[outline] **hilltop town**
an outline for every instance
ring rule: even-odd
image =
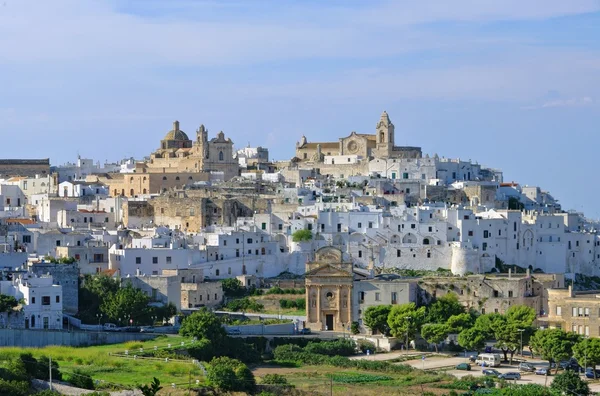
[[[17,301],[0,312],[0,328],[13,331],[37,331],[55,335],[23,338],[6,333],[1,346],[38,347],[56,344],[56,334],[83,334],[81,340],[63,338],[58,342],[75,346],[152,339],[147,335],[179,329],[190,315],[203,313],[231,314],[226,328],[230,336],[315,335],[322,338],[354,335],[369,341],[369,351],[456,346],[461,351],[478,349],[478,345],[462,346],[460,334],[475,324],[446,331],[437,341],[409,325],[418,309],[454,299],[464,314],[510,316],[517,306],[532,311],[531,329],[560,329],[585,337],[600,337],[600,301],[593,292],[600,280],[600,237],[597,223],[574,211],[565,211],[556,198],[542,187],[504,180],[501,169],[485,167],[476,161],[450,157],[453,153],[424,154],[424,148],[396,146],[393,120],[385,111],[373,122],[373,131],[343,132],[337,142],[312,141],[316,136],[298,136],[293,159],[272,162],[267,147],[238,147],[223,131],[213,134],[202,124],[193,132],[175,120],[167,133],[156,127],[156,150],[143,158],[101,164],[92,159],[78,157],[74,163],[55,164],[49,159],[0,159],[0,293]],[[369,313],[382,306],[409,306],[415,309],[404,328],[375,327]],[[138,307],[103,298],[99,290],[143,295],[144,303]],[[496,344],[497,348],[523,352],[522,337],[520,347]],[[515,327],[513,336],[523,336],[523,330]]]

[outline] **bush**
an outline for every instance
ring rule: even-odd
[[[254,377],[252,373],[245,364],[237,360],[224,357],[220,357],[212,360],[208,366],[206,377],[210,385],[214,386],[223,391],[245,391],[252,392],[256,385]]]
[[[90,375],[77,369],[75,369],[73,373],[68,376],[67,381],[74,386],[80,388],[92,390],[95,388],[93,379]]]
[[[360,351],[364,353],[368,350],[372,352],[376,351],[376,347],[374,343],[370,341],[362,339],[361,339],[357,341],[357,346]]]
[[[264,309],[264,305],[257,302],[246,297],[245,298],[230,301],[226,306],[227,309],[234,312],[243,311],[247,311],[260,312]]]
[[[29,389],[29,381],[12,381],[0,379],[0,395],[22,396],[26,396],[30,394]]]
[[[262,379],[261,383],[264,384],[284,385],[288,385],[289,384],[287,380],[283,375],[275,374],[266,374]]]
[[[313,236],[311,231],[309,230],[302,229],[296,231],[292,234],[292,238],[293,242],[302,242],[309,241],[311,240]]]
[[[302,298],[298,299],[292,300],[285,299],[281,299],[280,302],[280,307],[283,309],[302,309],[302,310],[306,309],[306,300]]]
[[[360,333],[360,329],[359,324],[358,322],[352,322],[351,325],[351,333],[355,335]]]
[[[314,343],[310,342],[304,349],[305,352],[325,355],[332,356],[350,356],[355,354],[356,348],[356,343],[351,339],[337,339],[339,340]]]

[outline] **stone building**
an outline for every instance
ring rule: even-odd
[[[9,178],[15,176],[35,177],[37,175],[44,177],[50,174],[50,159],[0,159],[0,178]]]
[[[597,291],[575,292],[570,285],[567,289],[563,287],[562,289],[552,289],[548,290],[548,316],[539,318],[538,322],[540,326],[550,328],[559,328],[568,332],[571,331],[584,336],[595,337],[600,337],[600,293]]]
[[[223,172],[225,181],[239,174],[238,160],[234,158],[233,143],[230,138],[226,138],[221,130],[214,139],[208,139],[208,131],[202,124],[196,132],[196,140],[192,141],[179,127],[179,121],[174,121],[173,128],[161,141],[160,148],[150,155],[150,161],[146,163],[150,173],[154,173],[155,168],[160,171],[164,168],[174,168],[181,172]]]
[[[51,275],[54,284],[62,286],[62,299],[63,309],[66,313],[75,314],[78,312],[79,292],[79,280],[80,270],[78,264],[62,264],[43,262],[38,262],[34,263],[30,263],[28,268],[30,272],[40,277],[46,275]]]
[[[375,134],[359,134],[353,131],[349,136],[339,139],[339,142],[308,142],[305,136],[296,145],[296,158],[301,161],[324,162],[325,156],[349,156],[344,163],[349,159],[353,162],[351,157],[354,156],[366,159],[373,158],[422,158],[421,147],[405,147],[395,146],[395,129],[394,125],[390,120],[388,114],[384,111],[381,116],[379,121],[376,126],[376,130]]]
[[[324,247],[315,252],[315,260],[306,264],[307,272],[305,276],[306,288],[306,300],[307,314],[306,327],[315,330],[343,331],[352,320],[352,290],[354,278],[352,262],[344,259],[342,251],[332,247]]]

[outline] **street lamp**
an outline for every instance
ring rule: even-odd
[[[406,317],[404,318],[408,321],[406,333],[406,350],[408,353],[409,347],[409,330],[411,317]]]
[[[520,347],[521,351],[521,357],[523,357],[523,331],[524,333],[525,329],[518,329],[516,330],[520,332],[521,339],[521,343]]]

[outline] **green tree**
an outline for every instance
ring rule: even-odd
[[[520,348],[521,340],[525,346],[529,342],[530,337],[534,331],[532,326],[536,316],[535,309],[524,305],[515,305],[510,307],[504,315],[495,316],[491,325],[491,329],[499,347],[503,351],[505,360],[507,360],[507,353],[510,352],[510,361],[511,365],[515,352]]]
[[[221,282],[224,294],[227,297],[242,297],[246,294],[246,290],[240,281],[236,278],[229,278],[222,281]]]
[[[301,242],[310,241],[313,237],[312,232],[309,230],[303,229],[295,231],[292,235],[292,238],[293,242]]]
[[[438,344],[444,341],[448,336],[450,330],[449,326],[445,324],[434,323],[432,324],[426,324],[422,326],[421,331],[421,336],[428,342],[434,345],[436,352],[438,352]]]
[[[379,305],[377,306],[372,306],[366,309],[364,313],[364,324],[368,327],[374,332],[378,332],[381,334],[387,335],[389,332],[389,326],[387,320],[391,310],[391,305]]]
[[[179,333],[184,336],[189,337],[197,337],[197,340],[206,339],[212,342],[214,347],[221,346],[226,338],[226,333],[221,320],[213,313],[204,308],[203,308],[198,311],[185,318],[181,326]]]
[[[573,347],[579,340],[579,336],[574,333],[567,333],[560,329],[546,329],[536,331],[530,339],[530,346],[536,353],[540,354],[543,359],[547,360],[551,363],[566,359],[572,356]],[[558,364],[556,370],[558,372]]]
[[[208,365],[207,370],[207,379],[210,385],[214,386],[220,390],[225,391],[243,391],[252,392],[255,388],[256,384],[254,376],[247,366],[238,360],[225,357],[214,358]]]
[[[288,385],[289,383],[286,378],[285,376],[278,374],[267,374],[263,377],[262,378],[261,383],[263,384],[284,385]]]
[[[0,295],[0,312],[9,313],[13,311],[19,304],[19,302],[15,297],[7,295],[1,294]]]
[[[131,317],[134,324],[150,324],[153,311],[149,306],[150,298],[140,289],[134,288],[129,281],[126,286],[121,288],[115,293],[105,299],[100,308],[107,319],[114,322],[118,322],[120,317],[122,321],[124,318]]]
[[[432,304],[428,307],[426,321],[428,323],[445,323],[452,316],[461,314],[465,312],[464,306],[458,301],[458,296],[454,293],[447,293],[447,294],[439,298]]]
[[[425,320],[426,308],[422,307],[417,308],[415,303],[397,305],[392,308],[388,317],[388,325],[390,329],[390,333],[395,337],[402,339],[406,337],[409,342],[414,339],[416,334],[420,329]]]
[[[351,333],[355,335],[356,335],[360,333],[360,330],[359,323],[355,321],[351,323]]]
[[[458,334],[465,329],[470,328],[474,325],[474,320],[473,316],[469,313],[463,313],[461,314],[453,315],[449,317],[446,323],[448,327],[449,333],[454,333]]]
[[[157,320],[164,321],[169,319],[173,317],[177,314],[177,308],[173,303],[169,302],[169,303],[164,305],[152,308],[152,312],[151,316],[156,316]]]
[[[162,388],[162,386],[160,386],[160,381],[157,377],[153,377],[153,382],[147,385],[140,385],[139,384],[138,389],[142,392],[143,396],[154,396],[158,394],[158,393]]]
[[[100,307],[108,297],[109,298],[119,290],[120,284],[118,280],[103,274],[99,275],[90,275],[88,274],[83,276],[79,292],[79,318],[85,323],[94,323],[97,319],[96,315],[101,313]]]
[[[588,384],[580,378],[578,374],[571,370],[567,370],[562,373],[555,376],[551,384],[551,388],[556,394],[561,395],[590,395],[590,390]]]
[[[469,350],[478,351],[483,348],[487,339],[487,333],[476,327],[465,329],[459,333],[458,338],[458,343],[463,347]]]
[[[573,346],[573,355],[579,363],[584,363],[588,367],[595,367],[600,364],[600,338],[588,338],[580,341]],[[596,378],[596,372],[594,369],[594,378]]]

